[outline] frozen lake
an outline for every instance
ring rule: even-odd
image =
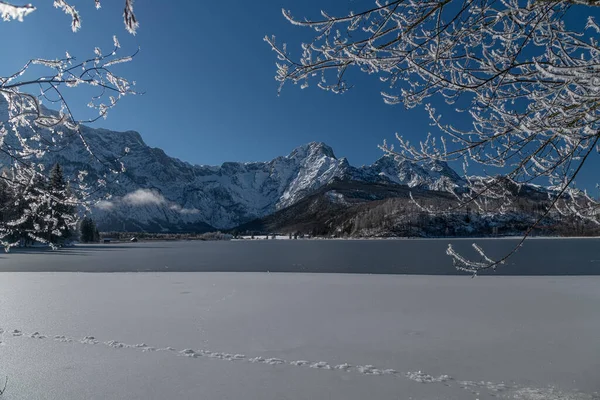
[[[517,239],[492,239],[430,240],[409,239],[405,240],[275,240],[212,242],[193,241],[84,245],[53,252],[45,250],[17,250],[8,254],[0,254],[0,271],[66,271],[99,272],[198,271],[358,273],[413,274],[444,275],[457,273],[445,253],[448,243],[468,255],[474,255],[470,245],[476,241],[492,256],[500,257],[516,245]],[[520,251],[494,274],[501,275],[600,275],[600,239],[529,239]]]
[[[256,400],[309,399],[461,400],[465,399],[598,400],[600,361],[600,277],[484,277],[328,274],[218,273],[168,273],[83,274],[71,273],[0,273],[0,377],[9,376],[7,390],[1,400],[60,399],[233,399]]]

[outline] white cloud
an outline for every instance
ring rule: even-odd
[[[190,215],[199,213],[200,212],[198,209],[192,208],[183,208],[180,206],[176,204],[172,204],[169,208],[172,210],[177,212],[181,214],[186,214]]]
[[[161,205],[166,203],[166,199],[160,194],[151,190],[147,189],[139,189],[135,191],[130,193],[123,197],[123,201],[127,204],[136,206],[145,205]]]
[[[107,211],[113,208],[115,204],[113,202],[104,200],[102,200],[97,203],[96,203],[95,207],[99,209]]]
[[[104,211],[108,211],[120,205],[139,206],[149,205],[164,206],[168,207],[171,210],[184,215],[191,215],[200,213],[199,209],[191,208],[184,208],[177,204],[169,201],[158,192],[148,189],[140,189],[127,194],[121,198],[115,198],[111,201],[103,200],[99,201],[95,206],[97,208]]]

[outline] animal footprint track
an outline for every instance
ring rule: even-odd
[[[192,349],[185,349],[179,352],[182,356],[197,358],[203,355],[199,353],[197,353]]]
[[[458,381],[447,375],[434,376],[421,371],[401,373],[393,369],[386,369],[378,368],[372,365],[353,365],[346,363],[342,363],[332,366],[324,361],[315,362],[304,360],[288,361],[278,358],[267,358],[260,356],[249,358],[245,354],[215,352],[208,350],[200,350],[186,349],[179,351],[173,347],[155,348],[144,343],[134,344],[128,344],[112,340],[100,343],[94,336],[86,336],[80,340],[62,335],[50,336],[56,341],[60,342],[87,345],[101,345],[115,349],[122,349],[126,348],[132,351],[152,352],[159,351],[168,351],[176,355],[194,358],[218,359],[224,361],[250,363],[258,363],[275,366],[280,365],[312,368],[318,370],[330,370],[342,373],[358,373],[371,376],[386,375],[394,379],[406,379],[425,384],[436,384],[464,389],[475,394],[485,392],[495,397],[502,396],[513,398],[543,398],[549,400],[555,400],[569,398],[584,400],[600,399],[595,393],[591,396],[579,392],[573,397],[552,389],[546,389],[512,386],[507,385],[503,382],[499,383],[483,381]],[[0,335],[4,334],[9,337],[21,337],[37,339],[43,339],[48,337],[38,332],[25,334],[19,329],[9,330],[0,327]],[[8,345],[5,341],[0,341],[0,346]]]
[[[414,372],[410,372],[404,375],[409,379],[421,383],[434,383],[445,382],[453,379],[448,375],[441,375],[437,377],[424,373],[421,371]]]
[[[84,338],[80,340],[80,343],[85,344],[95,345],[99,343],[99,342],[95,337],[91,336],[85,336]]]
[[[107,341],[109,342],[104,342],[105,345],[114,348],[123,348],[127,347],[127,345],[123,343],[115,341]]]
[[[155,350],[158,351],[172,351],[172,352],[176,351],[176,349],[171,347],[167,347],[165,348],[159,348]]]
[[[310,368],[321,369],[330,370],[331,368],[331,366],[327,363],[323,361],[319,362],[317,362],[310,365]]]
[[[318,370],[335,370],[345,372],[349,372],[360,373],[364,375],[392,375],[423,383],[444,382],[451,379],[448,375],[443,375],[436,377],[423,373],[421,371],[404,374],[399,374],[395,369],[381,369],[371,365],[363,365],[353,366],[347,363],[341,363],[333,366],[325,361],[311,361],[303,360],[289,361],[276,357],[267,358],[260,356],[249,358],[245,354],[233,353],[214,352],[209,350],[195,350],[190,348],[179,351],[173,347],[159,348],[154,347],[142,342],[137,344],[128,344],[113,340],[109,341],[101,342],[94,336],[86,336],[78,340],[62,335],[53,336],[55,341],[67,343],[76,342],[85,345],[96,345],[100,344],[115,349],[131,349],[145,352],[166,351],[175,353],[178,355],[193,358],[198,358],[202,357],[206,358],[232,362],[235,361],[239,362],[258,363],[275,366],[280,365],[288,365],[300,367],[307,367]],[[33,332],[29,337],[37,339],[43,339],[48,337],[38,332]],[[14,336],[22,336],[23,332],[16,329],[9,332]],[[503,387],[499,386],[497,391],[501,391]],[[6,332],[1,329],[0,333]]]
[[[347,371],[351,369],[353,367],[349,364],[345,363],[344,364],[340,364],[335,366],[334,369],[339,370]]]
[[[294,361],[290,362],[291,365],[298,366],[305,366],[310,364],[310,362],[305,360],[297,360],[299,361]]]
[[[265,362],[266,363],[270,365],[274,365],[285,364],[285,361],[281,359],[277,358],[268,358],[270,359],[266,359]]]
[[[363,366],[358,366],[356,367],[359,372],[366,375],[383,375],[383,371],[377,368],[376,368],[372,365],[367,365]]]

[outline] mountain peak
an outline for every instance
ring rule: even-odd
[[[445,162],[435,160],[430,162],[418,163],[397,157],[386,155],[377,160],[375,163],[369,166],[364,166],[359,169],[360,174],[359,179],[368,180],[375,180],[386,181],[411,187],[418,187],[423,189],[436,190],[444,190],[448,187],[456,187],[464,184],[463,179]]]
[[[291,158],[299,157],[306,158],[312,156],[324,156],[332,158],[337,159],[332,148],[323,142],[316,142],[314,141],[307,144],[298,147],[291,152],[289,156]]]

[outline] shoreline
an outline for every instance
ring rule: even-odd
[[[521,240],[523,236],[501,236],[497,237],[483,236],[479,237],[378,237],[334,238],[319,238],[285,239],[269,239],[259,238],[249,239],[251,238],[233,239],[228,241],[312,241],[386,241],[395,240],[408,241],[425,240],[429,241],[446,240]],[[600,236],[570,236],[566,237],[554,236],[530,236],[525,239],[528,240],[565,240],[572,239],[576,240],[585,239],[600,239]],[[179,240],[183,242],[187,240]]]
[[[244,238],[236,238],[220,240],[182,239],[167,239],[163,238],[151,239],[140,239],[136,242],[131,242],[127,240],[114,240],[108,243],[75,243],[75,247],[80,246],[95,245],[128,244],[133,245],[143,243],[172,242],[246,242],[283,241],[287,242],[326,241],[433,241],[448,240],[455,241],[478,240],[521,240],[523,236],[516,235],[514,236],[500,236],[496,237],[486,236],[462,237],[359,237],[337,238],[326,238],[322,237],[290,239],[286,237],[285,238],[267,239],[259,237],[252,239],[250,237]],[[600,239],[600,236],[528,236],[525,241],[534,240],[565,240]]]

